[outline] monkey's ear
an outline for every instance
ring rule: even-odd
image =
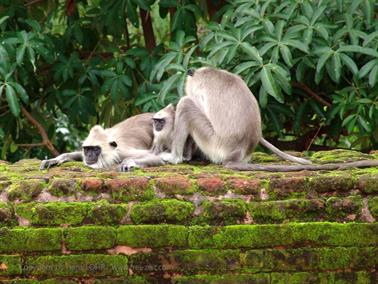
[[[166,109],[168,109],[175,110],[175,109],[172,103],[170,103],[167,107],[166,105]]]
[[[109,141],[109,145],[114,148],[116,148],[118,146],[116,142],[114,141],[110,142]]]
[[[93,132],[91,131],[96,132],[104,131],[103,127],[99,125],[96,125],[92,127],[90,131]]]

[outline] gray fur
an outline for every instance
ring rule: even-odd
[[[152,145],[153,138],[152,119],[153,113],[146,113],[131,117],[121,122],[110,128],[104,129],[98,125],[92,127],[88,136],[83,143],[83,147],[88,146],[97,146],[101,147],[101,153],[96,164],[91,164],[86,164],[84,151],[78,152],[66,153],[52,159],[42,161],[40,167],[42,170],[68,161],[77,160],[82,160],[87,166],[94,168],[111,168],[120,163],[120,170],[128,170],[127,164],[130,159],[135,159],[144,158],[139,167],[160,165],[165,163],[162,159],[157,156],[150,153],[150,149]],[[117,147],[113,148],[108,144],[113,141],[117,142]]]

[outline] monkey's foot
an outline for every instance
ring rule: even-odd
[[[127,172],[132,171],[137,168],[139,168],[139,167],[136,162],[132,159],[127,159],[129,160],[124,161],[120,164],[119,171],[123,172]]]
[[[173,164],[183,163],[183,159],[176,156],[171,153],[167,152],[162,152],[164,153],[159,154],[159,157],[166,162]]]

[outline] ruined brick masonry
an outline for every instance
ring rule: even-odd
[[[182,165],[153,168],[127,173],[91,170],[80,163],[70,163],[45,171],[38,171],[39,160],[24,160],[14,164],[0,162],[0,283],[378,283],[377,265],[378,261],[378,169],[374,168],[327,172],[268,173],[260,172],[233,172],[216,165]],[[316,163],[378,158],[378,154],[367,155],[352,151],[331,151],[314,153],[310,158]],[[257,152],[254,156],[255,163],[284,163],[273,156]]]

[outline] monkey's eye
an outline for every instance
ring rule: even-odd
[[[166,122],[165,118],[153,118],[153,123],[155,131],[161,131],[163,128]]]
[[[110,146],[114,148],[116,148],[118,146],[116,142],[114,141],[113,141],[109,143]]]

